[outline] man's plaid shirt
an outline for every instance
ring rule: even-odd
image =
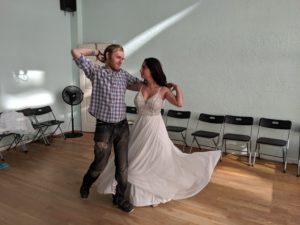
[[[131,75],[127,72],[122,69],[118,71],[114,71],[106,68],[95,63],[83,56],[79,58],[74,60],[78,67],[83,70],[85,74],[92,84],[92,91],[91,100],[89,108],[89,113],[99,120],[110,123],[116,123],[121,121],[126,118],[126,113],[125,94],[127,86],[140,81],[139,79]]]

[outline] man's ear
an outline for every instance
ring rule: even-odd
[[[105,61],[109,59],[110,59],[110,55],[109,52],[106,52],[105,57]]]

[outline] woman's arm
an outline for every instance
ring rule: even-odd
[[[164,98],[162,99],[165,99],[173,105],[177,106],[178,107],[182,107],[183,105],[183,94],[181,88],[177,85],[172,83],[168,83],[167,86],[169,88],[163,88],[165,89]],[[172,92],[175,91],[175,94]]]

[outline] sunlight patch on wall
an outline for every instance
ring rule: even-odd
[[[12,110],[23,109],[29,107],[37,107],[46,105],[50,105],[54,103],[54,96],[50,93],[48,91],[42,90],[35,90],[33,91],[24,92],[22,93],[13,95],[5,94],[2,97],[3,107],[8,110]]]
[[[152,39],[160,33],[167,29],[167,28],[171,26],[182,19],[193,11],[202,1],[200,1],[183,10],[168,18],[154,26],[149,29],[138,35],[123,46],[127,57],[134,53],[135,52]]]
[[[45,72],[40,70],[29,70],[25,71],[23,70],[19,70],[17,73],[13,72],[12,73],[13,77],[17,84],[18,84],[21,86],[39,86],[43,84],[45,80]]]

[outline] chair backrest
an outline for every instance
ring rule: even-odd
[[[281,120],[265,118],[261,118],[259,121],[259,126],[268,128],[277,129],[283,129],[287,130],[291,129],[292,123],[291,121],[287,120]]]
[[[207,123],[211,123],[220,124],[224,123],[225,116],[220,115],[216,115],[201,113],[199,116],[199,120]]]
[[[254,121],[253,117],[238,116],[226,115],[225,118],[225,123],[229,124],[240,125],[252,126],[253,125],[253,121]]]
[[[182,111],[172,110],[168,110],[167,115],[169,117],[171,117],[179,119],[189,119],[191,115],[191,112],[189,111]]]
[[[31,122],[33,125],[38,123],[38,122],[35,117],[34,114],[34,110],[33,112],[32,108],[26,108],[24,109],[18,110],[15,112],[23,113],[24,116],[29,118]]]
[[[135,114],[137,114],[137,108],[133,106],[127,106],[126,109],[126,113]]]
[[[196,130],[202,130],[206,131],[215,132],[221,133],[223,126],[225,118],[225,116],[221,115],[217,115],[201,113],[199,116],[195,131]]]
[[[224,124],[223,134],[228,133],[242,134],[252,136],[252,129],[254,121],[253,117],[243,116],[226,115],[225,117]]]
[[[57,120],[53,112],[51,107],[49,106],[42,106],[44,107],[32,108],[32,110],[37,124],[38,123],[49,121],[57,121]]]
[[[33,108],[34,115],[39,116],[39,115],[43,115],[48,113],[52,113],[52,110],[50,106],[43,106],[45,107]]]
[[[24,116],[29,117],[33,116],[34,114],[33,110],[30,108],[24,108],[26,109],[17,110],[17,112],[22,113],[23,113]]]
[[[171,126],[176,126],[188,128],[191,115],[191,112],[189,111],[184,111],[172,110],[168,110],[165,121],[166,125],[169,126],[172,124],[174,124]]]
[[[292,122],[289,120],[282,120],[266,118],[260,118],[259,122],[259,126],[257,136],[258,139],[261,136],[274,138],[278,139],[282,139],[289,140],[290,133],[292,126]],[[272,129],[272,132],[270,132],[270,129]],[[261,129],[264,128],[266,129]]]

